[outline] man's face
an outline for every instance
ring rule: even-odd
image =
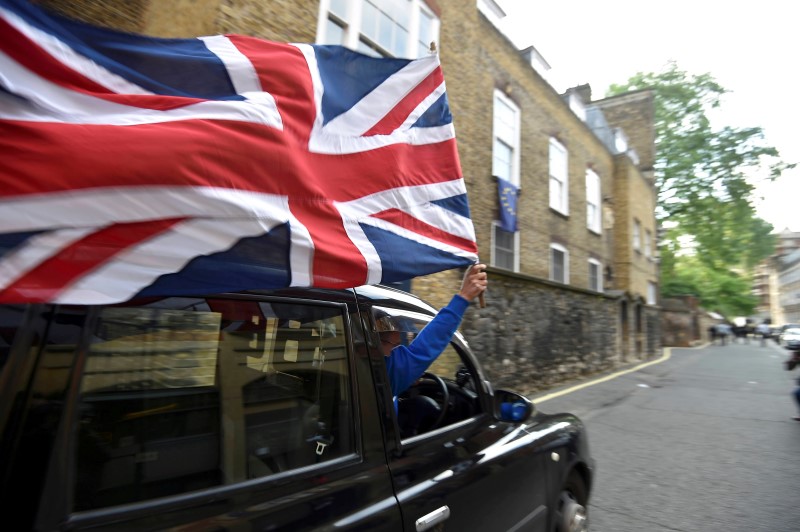
[[[400,331],[391,331],[389,332],[384,332],[380,333],[381,343],[381,351],[386,357],[390,356],[391,352],[396,346],[400,344]]]

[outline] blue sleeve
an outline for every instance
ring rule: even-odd
[[[464,313],[469,305],[468,301],[459,295],[455,295],[447,306],[441,309],[433,319],[420,332],[408,346],[399,346],[393,349],[390,356],[386,358],[386,366],[393,395],[397,396],[404,391],[426,371],[431,364],[442,352],[446,348],[461,322]]]

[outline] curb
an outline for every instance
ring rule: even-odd
[[[536,404],[541,403],[546,401],[552,399],[601,383],[606,382],[627,374],[632,373],[653,365],[662,363],[670,359],[672,348],[666,347],[662,356],[657,359],[642,363],[630,368],[612,373],[608,375],[595,379],[551,393],[536,397],[529,398]],[[694,347],[686,349],[697,349],[700,347]]]

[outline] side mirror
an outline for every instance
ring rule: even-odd
[[[500,421],[513,422],[521,422],[526,420],[532,415],[535,410],[534,404],[526,397],[517,393],[505,390],[496,390],[494,394],[495,417]]]

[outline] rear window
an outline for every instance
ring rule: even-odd
[[[181,493],[250,479],[286,473],[355,452],[352,400],[345,328],[345,307],[340,305],[224,299],[171,298],[137,306],[105,307],[94,324],[80,387],[79,434],[76,459],[75,510],[87,510]]]

